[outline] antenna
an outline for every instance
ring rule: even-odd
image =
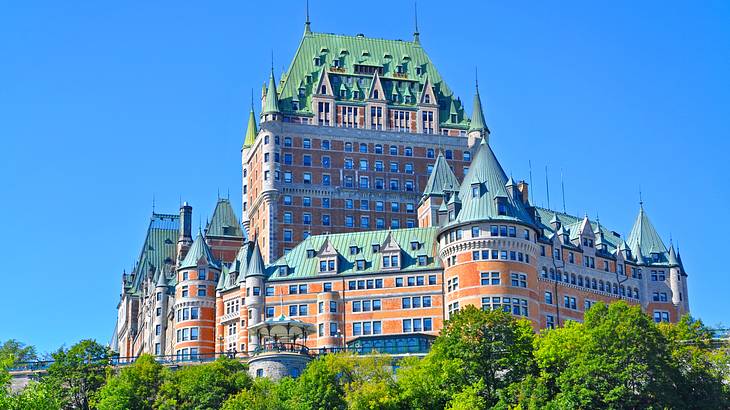
[[[563,175],[563,171],[561,167],[561,183],[562,197],[563,209],[563,213],[566,213],[565,192],[564,181]]]
[[[641,187],[639,185],[639,199],[640,199],[639,203],[641,208],[643,209],[643,203]]]
[[[272,47],[271,52],[271,72],[273,76],[274,70],[274,52]]]
[[[547,204],[547,208],[550,209],[549,187],[548,174],[548,167],[546,164],[545,169],[545,180],[546,184]]]
[[[154,215],[155,211],[155,196],[153,192],[152,199],[152,212]]]
[[[533,188],[529,190],[530,196],[530,201],[533,205],[534,207],[534,192],[533,194],[534,189],[532,173],[531,160],[528,160],[529,172],[530,186]]]

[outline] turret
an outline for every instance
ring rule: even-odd
[[[167,323],[168,287],[168,281],[164,266],[159,270],[154,292],[154,302],[153,337],[153,351],[155,355],[165,355]]]
[[[475,92],[473,106],[473,111],[467,136],[468,136],[468,142],[469,148],[473,146],[481,139],[486,139],[488,143],[490,131],[486,124],[479,93],[478,81],[475,86],[476,91]]]
[[[274,74],[272,65],[269,81],[264,100],[264,105],[261,114],[262,122],[273,121],[281,121],[281,112],[279,106],[278,96]]]
[[[263,320],[263,316],[265,300],[264,295],[264,288],[265,266],[258,242],[254,239],[254,248],[249,261],[245,274],[246,294],[245,293],[246,306],[248,310],[248,320],[247,327],[249,328],[259,323]],[[249,334],[248,347],[248,352],[253,352],[259,345],[259,341],[256,335]]]

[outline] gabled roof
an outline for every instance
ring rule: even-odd
[[[390,91],[386,97],[382,91],[378,98],[384,98],[393,94],[393,84],[400,84],[400,90],[407,88],[422,93],[427,77],[433,85],[436,99],[432,103],[439,105],[441,122],[445,122],[450,119],[448,114],[455,97],[420,44],[412,41],[390,40],[373,38],[309,32],[303,38],[286,73],[282,78],[279,89],[279,106],[282,112],[304,115],[311,115],[311,100],[321,74],[325,71],[334,89],[338,89],[344,81],[351,90],[353,84],[371,93],[375,77],[372,70],[356,72],[355,66],[373,67],[385,90]],[[459,113],[459,121],[451,126],[464,129],[468,128],[468,119],[460,102],[454,104]],[[415,107],[417,100],[401,100],[395,105]],[[348,93],[344,100],[351,99],[354,104],[359,100],[352,99],[352,94]],[[299,100],[298,109],[294,109],[292,101]],[[299,94],[300,84],[305,87],[303,96]],[[334,60],[338,60],[337,66],[332,65]]]
[[[434,196],[444,196],[446,190],[452,191],[458,189],[459,185],[458,180],[440,150],[437,157],[423,193],[423,197]]]
[[[381,272],[382,268],[381,252],[388,236],[396,243],[407,244],[414,240],[426,245],[414,250],[409,246],[401,248],[401,269],[405,272],[411,272],[438,269],[441,265],[432,245],[436,240],[437,227],[366,231],[348,233],[310,236],[301,242],[288,253],[267,268],[268,280],[283,280],[321,276],[318,266],[319,258],[307,256],[307,250],[321,249],[326,240],[338,251],[338,275],[358,275]],[[288,275],[279,277],[278,266],[288,266]],[[357,270],[356,260],[366,260],[364,270]],[[418,256],[426,256],[426,265],[418,265]],[[349,250],[350,246],[357,246],[359,251],[355,254],[350,254]],[[373,245],[378,245],[378,252],[373,252]]]
[[[658,254],[666,257],[667,250],[660,237],[645,212],[642,204],[640,207],[639,213],[627,240],[629,246],[635,257],[651,257],[652,254]],[[659,260],[663,262],[664,260]]]
[[[566,230],[572,233],[574,229],[578,230],[584,219],[579,217],[541,207],[534,207],[539,219],[536,224],[539,228],[543,230],[545,237],[550,238],[555,232],[553,225],[555,221],[560,222],[561,227],[565,227]],[[612,253],[624,242],[623,239],[612,231],[608,230],[600,223],[601,231],[603,234],[602,238],[602,243],[606,245],[608,253]],[[590,221],[594,234],[599,226],[599,222]]]
[[[220,237],[243,238],[243,233],[241,227],[230,202],[227,198],[219,198],[218,200],[212,217],[206,228],[206,237]]]
[[[221,267],[220,263],[215,259],[201,232],[199,232],[194,241],[191,247],[183,260],[180,264],[178,268],[179,269],[194,267],[198,266],[198,261],[204,258],[208,265],[220,269]]]
[[[462,183],[458,194],[462,205],[453,223],[459,223],[482,220],[497,220],[516,221],[533,226],[533,220],[519,197],[514,197],[507,192],[506,186],[508,179],[504,171],[486,140],[482,139],[478,147],[474,158]],[[498,215],[497,197],[503,198],[507,209],[506,215]],[[473,196],[472,189],[475,185],[479,187],[479,195]]]

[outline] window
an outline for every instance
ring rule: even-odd
[[[204,286],[199,286],[197,291],[197,295],[200,297],[205,297],[206,295],[206,287]]]
[[[471,152],[469,151],[464,151],[463,156],[463,158],[465,162],[469,162],[471,159]]]
[[[273,318],[275,314],[275,312],[274,307],[268,307],[266,308],[266,312],[265,314],[266,318]]]
[[[181,292],[181,296],[184,297],[188,297],[189,295],[189,290],[187,285],[186,285],[182,287]]]
[[[395,286],[398,287],[402,287],[403,285],[403,278],[401,277],[399,277],[395,279]]]
[[[331,322],[330,325],[330,336],[337,336],[338,332],[338,327],[336,322]]]
[[[374,148],[375,155],[376,154],[383,154],[383,146],[380,144],[376,144]]]
[[[359,152],[362,153],[366,153],[368,152],[368,148],[367,144],[363,143],[360,143],[359,146]]]
[[[574,297],[564,296],[564,305],[566,308],[573,309],[577,309],[576,302],[576,298]]]
[[[481,275],[481,280],[480,284],[483,286],[494,285],[500,285],[500,273],[498,272],[481,272],[480,277]]]
[[[555,327],[555,319],[553,315],[547,315],[546,318],[546,327],[549,329],[554,329]]]
[[[511,286],[516,287],[521,287],[526,288],[527,286],[526,278],[527,276],[526,274],[516,273],[511,273]]]
[[[428,149],[427,150],[427,158],[435,158],[435,153],[434,149],[430,148]]]
[[[303,173],[303,183],[306,184],[311,184],[312,178],[311,173],[307,172]]]
[[[654,311],[653,316],[654,316],[654,320],[656,323],[665,322],[669,322],[669,313],[665,311]]]
[[[546,291],[545,294],[545,303],[548,304],[552,305],[553,303],[553,299],[552,292]]]
[[[311,140],[308,138],[304,138],[303,141],[303,148],[310,149],[311,147]]]
[[[190,340],[198,340],[199,338],[199,328],[197,327],[193,327],[191,328],[190,329]]]
[[[330,198],[322,198],[321,200],[321,204],[322,208],[329,209],[330,207]]]
[[[321,143],[321,148],[324,150],[329,150],[330,148],[330,141],[328,140],[322,140]]]
[[[398,154],[398,147],[396,146],[391,145],[389,148],[389,154],[393,156],[399,155]]]

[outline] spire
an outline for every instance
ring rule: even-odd
[[[248,268],[245,276],[264,276],[265,269],[264,267],[264,263],[258,243],[259,242],[255,242],[253,252],[251,256]]]
[[[280,113],[275,79],[274,75],[273,62],[273,56],[272,58],[272,64],[268,87],[267,87],[266,91],[265,104],[263,109],[262,114],[276,114]]]
[[[476,131],[485,132],[488,134],[490,132],[486,124],[481,103],[479,91],[478,86],[478,79],[475,79],[475,92],[473,104],[473,112],[469,128],[469,132]]]
[[[680,265],[676,255],[675,250],[673,244],[670,243],[670,246],[668,260],[670,266],[678,266]]]
[[[417,6],[417,2],[414,1],[414,9],[415,29],[413,34],[414,38],[414,43],[419,44],[420,44],[420,35],[418,27],[418,19]]]
[[[254,144],[257,133],[257,128],[254,110],[253,95],[253,88],[251,93],[251,107],[249,116],[247,129],[246,133],[243,147],[246,148],[251,146]]]
[[[304,33],[306,35],[311,33],[310,21],[309,10],[309,1],[307,0],[306,3],[306,12],[305,29]]]

